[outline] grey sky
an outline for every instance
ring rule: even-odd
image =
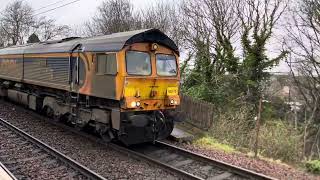
[[[52,19],[55,19],[58,24],[68,25],[72,28],[77,28],[87,21],[93,16],[95,15],[97,8],[104,0],[82,0],[46,13],[42,14],[38,16],[46,16]],[[65,0],[49,7],[41,9],[39,8],[45,7],[56,2],[60,1],[62,0],[23,0],[26,2],[32,7],[35,12],[35,14],[43,12],[70,2],[75,0]],[[137,9],[142,9],[147,7],[158,1],[170,2],[171,3],[180,1],[182,0],[131,0],[136,10]],[[278,53],[280,49],[278,41],[272,41],[274,42],[269,44],[269,48],[271,46],[272,51],[268,53],[274,54],[274,52]],[[287,63],[281,62],[279,66],[273,69],[272,71],[277,72],[279,71],[284,72],[288,71]],[[0,0],[0,12],[3,11],[8,4],[14,0]]]
[[[65,24],[71,26],[71,27],[80,25],[94,15],[97,8],[103,0],[81,0],[61,8],[42,14],[40,16],[47,16],[51,18],[56,20],[60,24]],[[60,0],[23,0],[26,2],[35,10],[35,14],[40,13],[45,11],[70,2],[75,0],[64,0],[64,1],[48,7],[40,10],[39,9],[59,1]],[[151,4],[155,1],[141,0],[131,0],[136,8],[144,8]],[[4,10],[5,8],[12,0],[0,0],[0,11]]]

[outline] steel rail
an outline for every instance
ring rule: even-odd
[[[49,154],[58,159],[69,166],[77,171],[89,179],[96,180],[106,180],[105,178],[89,169],[83,165],[79,163],[67,156],[61,153],[55,149],[46,144],[40,140],[28,134],[5,120],[1,118],[0,119],[0,124],[2,124],[8,128],[21,136],[48,153]]]
[[[108,145],[115,150],[120,151],[120,152],[128,155],[129,156],[134,156],[135,159],[143,160],[149,162],[150,162],[159,166],[162,168],[174,173],[179,176],[179,178],[195,180],[202,180],[202,178],[200,178],[194,175],[179,169],[172,166],[164,163],[155,159],[149,157],[145,155],[134,151],[127,148],[123,146],[112,143]]]
[[[0,161],[0,169],[2,169],[6,174],[8,176],[13,180],[17,180],[17,178],[3,165]]]
[[[259,173],[237,166],[215,159],[210,158],[201,154],[195,153],[191,151],[172,145],[161,141],[156,141],[155,146],[158,146],[162,148],[167,148],[172,150],[173,151],[191,158],[191,159],[195,159],[202,162],[209,164],[207,165],[212,165],[218,167],[227,171],[241,176],[250,179],[258,179],[271,180],[275,180],[277,179],[260,173]]]

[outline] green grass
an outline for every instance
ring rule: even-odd
[[[204,136],[199,138],[193,141],[193,144],[201,146],[206,148],[213,149],[221,150],[228,153],[235,152],[237,151],[232,147],[232,146],[220,143],[215,139],[206,135]]]
[[[222,151],[226,153],[241,153],[248,156],[248,157],[253,158],[254,156],[254,152],[246,150],[246,153],[229,145],[218,142],[219,141],[208,135],[203,135],[205,136],[198,137],[195,141],[194,139],[193,144],[204,148],[218,150],[218,151]],[[271,158],[264,157],[263,155],[259,154],[258,153],[258,158],[263,160],[268,161],[272,163],[288,166],[288,165],[282,162],[281,160],[277,159],[276,160]]]

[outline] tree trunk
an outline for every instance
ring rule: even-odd
[[[260,97],[259,102],[258,114],[256,122],[256,133],[255,142],[254,153],[255,153],[254,157],[256,158],[258,154],[259,138],[260,126],[262,107],[262,97]]]

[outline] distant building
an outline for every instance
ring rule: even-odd
[[[295,83],[293,77],[289,75],[272,75],[268,83],[269,86],[267,87],[266,91],[266,95],[270,97],[275,96],[280,98],[287,102],[290,101],[296,101],[300,103],[302,103],[303,99],[301,96],[301,95],[298,88]]]

